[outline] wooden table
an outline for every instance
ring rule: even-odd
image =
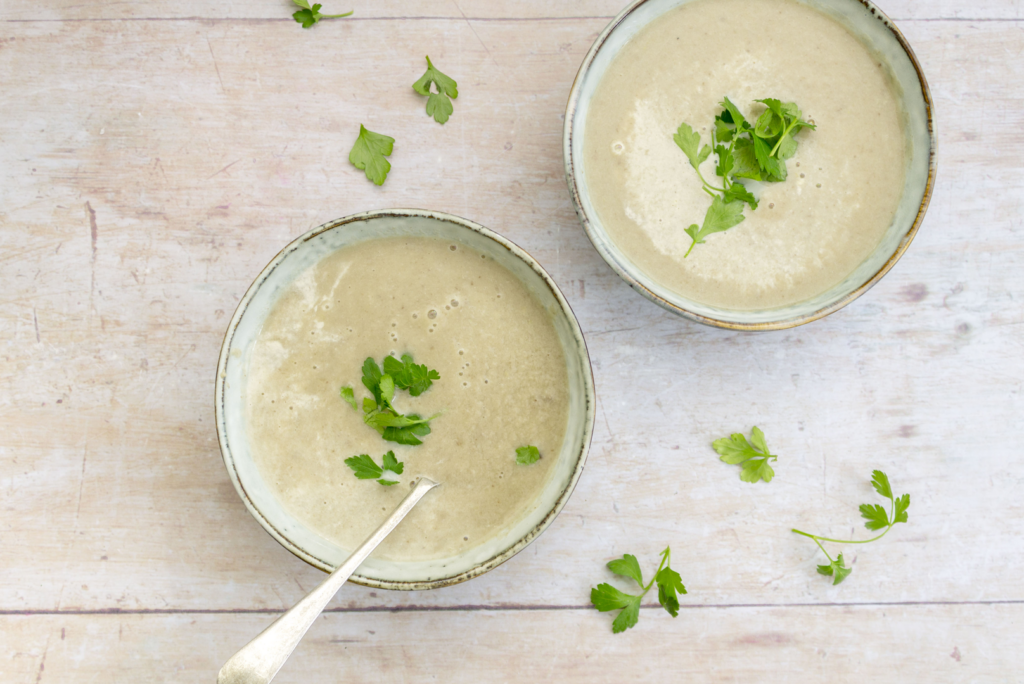
[[[463,585],[430,592],[400,594],[347,585],[281,673],[280,682],[551,682],[692,681],[1021,682],[1022,674],[1024,471],[1024,218],[1024,1],[890,0],[883,5],[913,44],[931,82],[940,136],[938,185],[920,235],[894,270],[866,296],[829,318],[785,333],[741,334],[703,327],[669,315],[632,292],[600,259],[575,220],[563,178],[560,135],[568,88],[587,49],[623,0],[334,1],[324,11],[356,10],[355,17],[301,30],[287,1],[5,2],[0,19],[0,682],[212,682],[223,661],[323,577],[285,551],[249,516],[229,482],[216,442],[212,405],[216,357],[228,319],[251,280],[286,241],[328,220],[370,208],[410,206],[448,211],[480,222],[519,243],[546,266],[571,303],[588,338],[600,400],[587,471],[562,514],[542,537],[504,566]],[[629,551],[648,569],[667,544],[690,592],[676,620],[648,600],[636,629],[612,636],[609,617],[589,607],[589,588],[611,578],[604,562]],[[877,501],[867,481],[873,468],[887,470],[898,493],[911,492],[910,521],[876,544],[844,549],[856,572],[838,588],[814,572],[822,554],[791,526],[836,535],[864,535],[857,504]],[[708,446],[713,439],[757,424],[780,456],[772,484],[747,485]],[[444,128],[430,121],[410,86],[424,70],[424,54],[460,82],[455,114]],[[396,138],[392,174],[380,189],[346,161],[360,122]]]

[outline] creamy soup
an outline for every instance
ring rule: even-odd
[[[584,161],[592,202],[612,241],[651,279],[687,298],[714,306],[736,310],[772,308],[798,302],[826,291],[853,271],[874,249],[890,225],[902,192],[907,154],[901,115],[886,66],[848,31],[823,13],[789,0],[696,0],[670,11],[640,31],[617,55],[595,92],[585,125]],[[745,221],[728,231],[712,235],[683,259],[692,242],[683,229],[702,222],[710,199],[672,136],[681,122],[688,122],[707,144],[723,97],[729,97],[751,121],[765,109],[755,99],[775,98],[796,103],[818,128],[798,133],[799,151],[788,162],[789,178],[783,183],[749,183],[761,203],[757,210],[744,209]],[[716,182],[714,153],[700,168],[705,178]]]
[[[343,548],[352,549],[374,530],[407,493],[419,474],[444,483],[419,504],[373,555],[388,560],[430,560],[451,557],[502,532],[534,505],[555,464],[567,427],[568,381],[566,362],[550,315],[507,269],[462,244],[429,238],[387,238],[342,248],[307,270],[280,296],[251,350],[247,370],[247,426],[255,462],[276,496],[294,517]],[[357,401],[371,394],[361,384],[361,367],[368,356],[380,363],[386,354],[407,355],[441,374],[418,398],[397,390],[393,403],[398,411],[426,416],[441,412],[418,447],[384,441],[338,394],[342,386],[353,387]],[[377,464],[389,449],[405,464],[397,486],[357,479],[343,460],[357,454],[370,454]],[[542,459],[528,466],[516,463],[517,447],[538,446]]]

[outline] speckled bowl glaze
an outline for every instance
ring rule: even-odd
[[[458,217],[430,211],[394,209],[357,214],[325,224],[292,241],[261,272],[242,299],[228,327],[219,357],[215,402],[216,424],[223,458],[233,484],[252,516],[276,539],[295,555],[321,570],[331,571],[352,552],[331,542],[290,515],[265,484],[251,454],[245,419],[245,391],[248,354],[265,320],[282,291],[306,269],[339,248],[383,237],[432,237],[459,242],[490,257],[514,274],[551,314],[566,359],[569,382],[569,416],[563,445],[554,471],[535,505],[519,519],[510,521],[504,533],[454,557],[428,562],[395,562],[369,558],[350,581],[377,588],[405,590],[430,589],[458,583],[484,573],[506,561],[534,540],[554,519],[568,499],[583,470],[592,435],[595,406],[595,395],[589,355],[579,326],[570,307],[550,277],[534,259],[516,245],[480,225]]]
[[[574,207],[587,234],[600,255],[632,288],[669,311],[704,324],[739,330],[768,330],[789,328],[814,321],[844,307],[879,281],[904,253],[919,229],[931,196],[936,172],[936,140],[929,87],[910,45],[888,17],[868,0],[797,0],[823,12],[847,28],[889,66],[895,82],[895,92],[905,114],[904,127],[909,150],[903,194],[890,227],[872,254],[841,282],[812,299],[779,308],[756,310],[734,310],[710,306],[687,298],[659,284],[622,253],[605,230],[590,197],[583,154],[587,113],[596,87],[623,46],[642,29],[672,9],[694,0],[636,0],[615,18],[597,38],[583,62],[571,89],[564,123],[563,150],[566,176]]]

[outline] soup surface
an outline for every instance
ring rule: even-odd
[[[462,244],[430,238],[386,238],[342,248],[311,267],[281,294],[250,352],[247,374],[247,426],[256,466],[286,509],[310,528],[347,549],[353,549],[376,528],[407,493],[411,482],[422,474],[443,484],[418,505],[373,555],[388,560],[431,560],[451,557],[502,532],[534,506],[559,454],[568,422],[568,378],[566,363],[551,316],[507,269]],[[340,396],[340,387],[353,387],[357,402],[370,395],[361,382],[363,361],[370,356],[379,364],[386,355],[407,355],[441,374],[428,390],[416,398],[399,389],[393,403],[398,411],[426,416],[443,411],[416,447],[385,441]],[[343,460],[366,453],[379,464],[389,449],[405,464],[398,485],[385,487],[373,480],[358,480]],[[516,463],[517,447],[538,446],[542,459],[528,466]]]
[[[907,147],[902,128],[902,117],[886,66],[847,30],[825,14],[791,0],[697,0],[672,10],[643,29],[620,50],[596,89],[585,124],[584,165],[590,194],[601,222],[616,246],[653,280],[684,297],[713,306],[736,310],[772,308],[799,302],[826,291],[851,273],[875,248],[890,225],[903,189]],[[756,211],[744,209],[745,221],[727,231],[711,235],[683,259],[692,242],[683,229],[702,222],[711,200],[672,137],[681,122],[689,123],[707,145],[723,97],[729,97],[751,121],[765,109],[755,99],[773,98],[795,103],[818,128],[798,133],[799,150],[788,162],[788,179],[780,183],[747,183],[761,203]],[[705,178],[715,184],[715,154],[700,167]]]

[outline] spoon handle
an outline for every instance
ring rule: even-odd
[[[268,684],[276,675],[312,624],[340,588],[369,555],[402,520],[428,491],[440,484],[422,476],[391,515],[320,585],[274,622],[228,660],[219,672],[217,684]]]

